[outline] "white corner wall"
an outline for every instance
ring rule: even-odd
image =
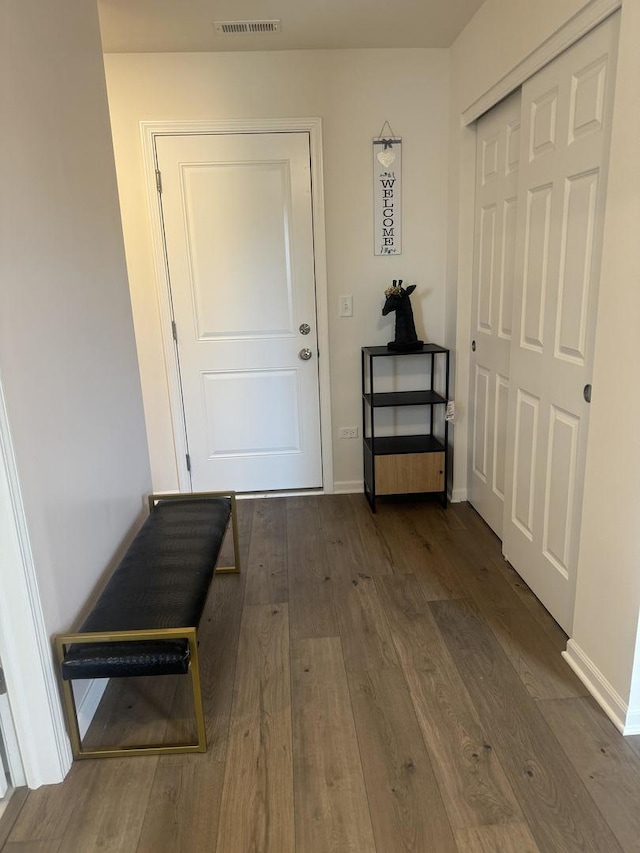
[[[462,110],[467,108],[555,33],[561,27],[585,7],[598,5],[599,0],[486,0],[452,46],[452,63],[456,76],[456,90],[455,95]]]
[[[0,369],[19,482],[46,630],[49,634],[70,628],[127,537],[140,521],[151,482],[120,219],[96,4],[85,0],[4,0],[0,12],[0,105],[3,125],[0,146]],[[4,561],[0,571],[12,572],[13,566]]]
[[[441,342],[444,335],[447,204],[448,129],[448,50],[322,50],[254,53],[106,55],[105,62],[128,265],[154,483],[156,490],[178,489],[143,169],[140,127],[141,120],[205,120],[231,118],[321,117],[323,135],[334,472],[337,490],[360,490],[362,482],[361,442],[336,439],[338,427],[360,425],[360,346],[387,342],[392,336],[393,318],[380,318],[384,290],[395,276],[418,285],[414,306],[418,328],[429,340]],[[371,142],[386,119],[403,139],[403,254],[398,257],[373,257]],[[337,318],[340,294],[353,294],[354,318]]]
[[[640,403],[628,381],[639,362],[636,343],[640,308],[640,245],[636,235],[640,214],[640,173],[636,166],[640,121],[636,98],[640,87],[640,63],[636,45],[640,24],[640,10],[634,0],[624,0],[623,6],[602,265],[591,414],[574,630],[567,657],[622,730],[640,732],[640,670],[638,620],[640,609],[640,539],[636,533],[640,514],[640,445],[637,439]],[[449,240],[447,274],[447,343],[456,349],[456,435],[454,469],[454,496],[465,500],[467,485],[467,413],[472,259],[475,131],[461,126],[461,114],[578,14],[598,15],[599,9],[613,5],[605,0],[487,0],[451,49],[451,146]]]

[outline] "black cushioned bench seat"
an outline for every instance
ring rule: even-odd
[[[199,681],[193,658],[197,656],[195,634],[205,603],[229,520],[234,522],[235,571],[238,567],[235,495],[218,494],[154,496],[150,499],[151,512],[77,633],[56,638],[63,686],[69,680],[192,673],[193,678]],[[74,714],[71,728],[77,730],[77,715],[69,687]],[[177,746],[171,751],[187,751]],[[80,746],[78,757],[84,757]]]

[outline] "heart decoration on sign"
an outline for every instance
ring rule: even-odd
[[[376,154],[379,163],[380,162],[387,170],[392,163],[393,163],[396,158],[395,153],[392,148],[386,148]]]

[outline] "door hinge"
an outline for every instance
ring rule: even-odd
[[[172,335],[175,342],[177,343],[178,340],[177,335],[177,326],[175,321],[172,321],[171,325],[172,327]]]
[[[190,454],[187,453],[186,456],[186,461],[187,469],[190,474],[191,471],[191,465]]]
[[[159,194],[162,194],[162,182],[161,173],[159,169],[155,169],[156,184],[157,190]]]

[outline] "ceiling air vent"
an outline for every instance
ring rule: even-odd
[[[252,21],[234,21],[214,22],[215,31],[217,35],[230,34],[275,33],[280,32],[280,20],[254,20]]]

